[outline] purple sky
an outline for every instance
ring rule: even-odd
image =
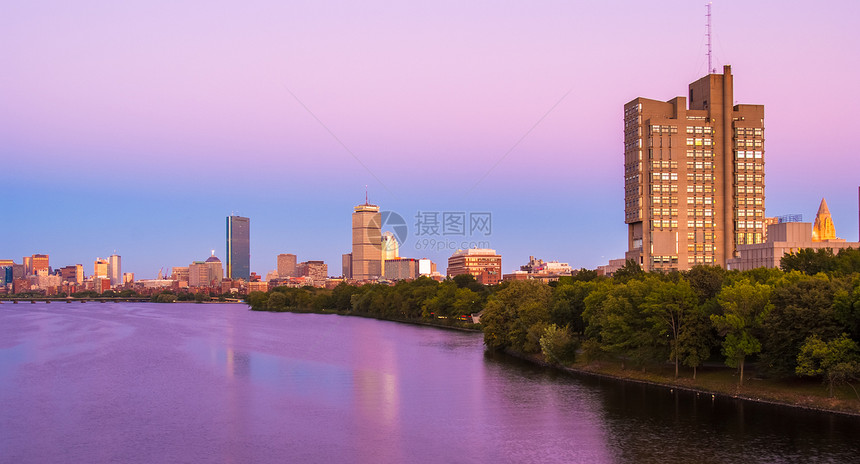
[[[225,261],[225,218],[232,210],[251,218],[252,271],[264,274],[274,268],[277,253],[296,253],[299,260],[325,259],[331,275],[340,275],[340,254],[350,250],[350,214],[368,186],[371,201],[404,216],[412,227],[417,211],[492,212],[493,234],[465,239],[486,241],[502,254],[505,273],[526,262],[529,255],[591,268],[623,255],[626,248],[622,175],[622,106],[637,96],[665,100],[687,93],[687,84],[706,74],[704,2],[495,2],[432,1],[388,2],[248,2],[131,0],[123,2],[6,1],[0,8],[0,169],[3,181],[0,259],[48,252],[53,266],[81,263],[89,276],[94,258],[116,252],[123,256],[123,270],[142,278],[154,277],[160,267],[182,266],[207,257],[211,248]],[[766,105],[766,214],[800,213],[811,221],[822,196],[827,198],[839,237],[857,241],[860,158],[856,137],[860,102],[860,37],[855,24],[860,11],[858,2],[805,3],[717,1],[713,5],[715,67],[732,64],[737,102]],[[418,237],[413,226],[401,255],[433,258],[442,272],[453,249],[430,252],[414,247],[424,238],[459,244],[464,237]]]

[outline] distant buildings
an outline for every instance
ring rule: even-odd
[[[101,258],[97,258],[94,262],[94,268],[93,277],[108,278],[109,274],[108,270],[109,262],[108,260]]]
[[[730,66],[725,66],[722,74],[710,74],[689,85],[689,103],[686,97],[677,97],[667,102],[638,98],[624,105],[624,157],[625,221],[628,226],[628,249],[625,258],[633,260],[645,270],[686,270],[697,264],[725,266],[728,260],[735,257],[737,246],[762,243],[764,226],[764,106],[758,105],[734,104],[733,79]]]
[[[114,253],[114,254],[109,257],[108,262],[108,275],[112,287],[122,285],[121,257]]]
[[[279,254],[277,257],[277,271],[278,277],[283,278],[296,276],[297,256],[294,254]]]
[[[232,279],[243,279],[247,281],[250,279],[250,222],[249,218],[231,215],[227,217],[227,278]]]
[[[794,253],[801,249],[809,248],[814,249],[830,248],[835,252],[841,249],[850,248],[860,248],[860,242],[848,242],[843,239],[836,238],[834,225],[825,201],[823,198],[815,220],[815,225],[802,222],[784,222],[768,226],[768,242],[738,246],[739,257],[728,260],[728,269],[744,271],[761,267],[770,268],[779,268],[784,255],[788,253]]]
[[[495,250],[489,249],[475,249],[459,250],[452,255],[448,260],[447,275],[451,277],[462,274],[472,274],[480,284],[491,285],[498,284],[501,280],[501,256],[497,254]]]
[[[403,280],[414,279],[419,276],[419,260],[412,258],[398,258],[385,259],[384,266],[383,278],[387,280]]]
[[[536,259],[531,255],[527,264],[520,267],[520,270],[512,273],[503,275],[503,280],[539,280],[543,282],[549,282],[556,281],[562,276],[570,276],[572,271],[568,263],[561,263],[557,261],[552,261],[546,262],[541,259]]]
[[[381,226],[381,217],[378,206],[369,204],[366,200],[366,204],[355,206],[352,216],[352,251],[349,266],[350,275],[347,277],[358,281],[374,280],[382,277],[382,256],[381,245],[382,241]]]
[[[326,280],[328,276],[328,272],[327,265],[322,261],[309,261],[300,263],[296,267],[296,273],[298,277],[305,277],[309,280],[308,284],[318,286],[324,286]]]
[[[395,259],[399,257],[399,244],[394,234],[389,231],[387,231],[381,234],[381,247],[382,259],[383,261],[391,259]]]
[[[188,279],[188,286],[193,288],[204,287],[220,288],[221,282],[224,277],[222,262],[214,254],[204,261],[195,261],[187,267]],[[177,274],[177,269],[174,267],[174,273]]]

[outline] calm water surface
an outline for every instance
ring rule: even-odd
[[[557,374],[509,359],[484,354],[480,335],[350,317],[249,312],[244,305],[77,303],[5,304],[0,305],[0,456],[3,463],[88,462],[146,463],[165,462],[360,462],[581,462],[585,463],[860,462],[860,420],[681,394],[661,389]]]

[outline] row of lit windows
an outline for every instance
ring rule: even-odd
[[[716,192],[716,188],[712,185],[687,185],[687,193],[712,193]]]
[[[761,206],[763,203],[763,199],[760,197],[755,197],[745,198],[741,197],[736,199],[736,206],[740,207],[745,205],[750,206]]]
[[[759,174],[736,174],[736,182],[761,182],[763,179],[763,175]]]
[[[740,218],[753,217],[763,217],[763,210],[752,210],[738,209],[736,212],[736,217]]]
[[[692,149],[688,149],[686,152],[687,157],[690,158],[702,157],[703,158],[713,158],[714,156],[713,151],[700,149],[698,150]]]
[[[706,244],[688,244],[687,248],[689,252],[696,252],[700,253],[705,252],[715,252],[715,245],[711,243]]]
[[[714,169],[714,163],[709,161],[697,161],[695,162],[691,161],[687,161],[687,170],[698,169]]]
[[[735,128],[735,136],[759,136],[759,137],[763,136],[763,128]]]
[[[678,256],[665,255],[663,256],[652,256],[652,263],[656,264],[667,263],[677,263],[678,261]]]
[[[662,125],[652,125],[650,128],[652,134],[674,134],[678,132],[677,126],[666,125],[660,126]]]
[[[736,222],[736,229],[763,229],[762,221],[744,221],[740,220]]]
[[[660,228],[678,228],[678,223],[677,219],[656,219],[651,221],[651,229]]]
[[[714,179],[714,175],[711,173],[687,173],[687,182],[712,182]]]
[[[735,167],[739,170],[750,170],[759,171],[763,170],[763,165],[759,163],[753,162],[737,162]]]
[[[678,204],[678,198],[675,196],[651,196],[651,205],[674,205]]]
[[[715,236],[714,232],[704,232],[704,236],[703,237],[705,242],[713,242]],[[696,232],[688,232],[687,235],[687,239],[690,241],[695,241],[696,239]]]
[[[744,158],[751,159],[751,158],[760,159],[762,158],[763,152],[759,150],[757,151],[750,151],[740,150],[736,152],[736,158],[740,159]]]
[[[714,261],[714,256],[688,256],[688,264],[713,264],[715,260]]]
[[[713,210],[711,209],[692,209],[688,210],[688,216],[697,217],[705,216],[706,217],[712,217],[713,215]]]
[[[713,129],[709,126],[686,126],[686,134],[713,134]]]
[[[753,233],[736,233],[736,244],[753,244],[762,243],[762,238],[763,234],[759,232]]]
[[[677,161],[665,161],[655,160],[651,162],[651,169],[673,169],[678,167]]]
[[[651,211],[653,216],[678,216],[678,209],[674,208],[653,208]]]
[[[762,186],[744,186],[740,185],[736,187],[736,189],[738,194],[760,194],[764,191]]]
[[[687,204],[692,205],[696,204],[697,205],[709,205],[713,204],[713,197],[687,197]]]
[[[735,148],[761,148],[763,145],[763,141],[759,139],[736,139],[735,144]]]
[[[712,139],[708,138],[703,139],[701,138],[686,138],[686,146],[712,146]]]
[[[659,193],[661,192],[666,193],[674,193],[678,192],[678,186],[675,184],[651,184],[651,193]]]
[[[654,172],[652,175],[652,181],[661,181],[659,180],[667,181],[671,180],[676,182],[678,180],[678,176],[677,172],[666,173]]]
[[[687,223],[688,228],[714,228],[714,224],[713,219],[697,220],[688,220]]]

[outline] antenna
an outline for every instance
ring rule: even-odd
[[[366,195],[366,200],[365,205],[369,205],[368,194],[368,187],[369,186],[365,185]]]
[[[716,73],[716,69],[712,65],[712,39],[711,10],[711,6],[712,2],[708,2],[706,5],[706,29],[707,47],[708,69],[708,73]]]

